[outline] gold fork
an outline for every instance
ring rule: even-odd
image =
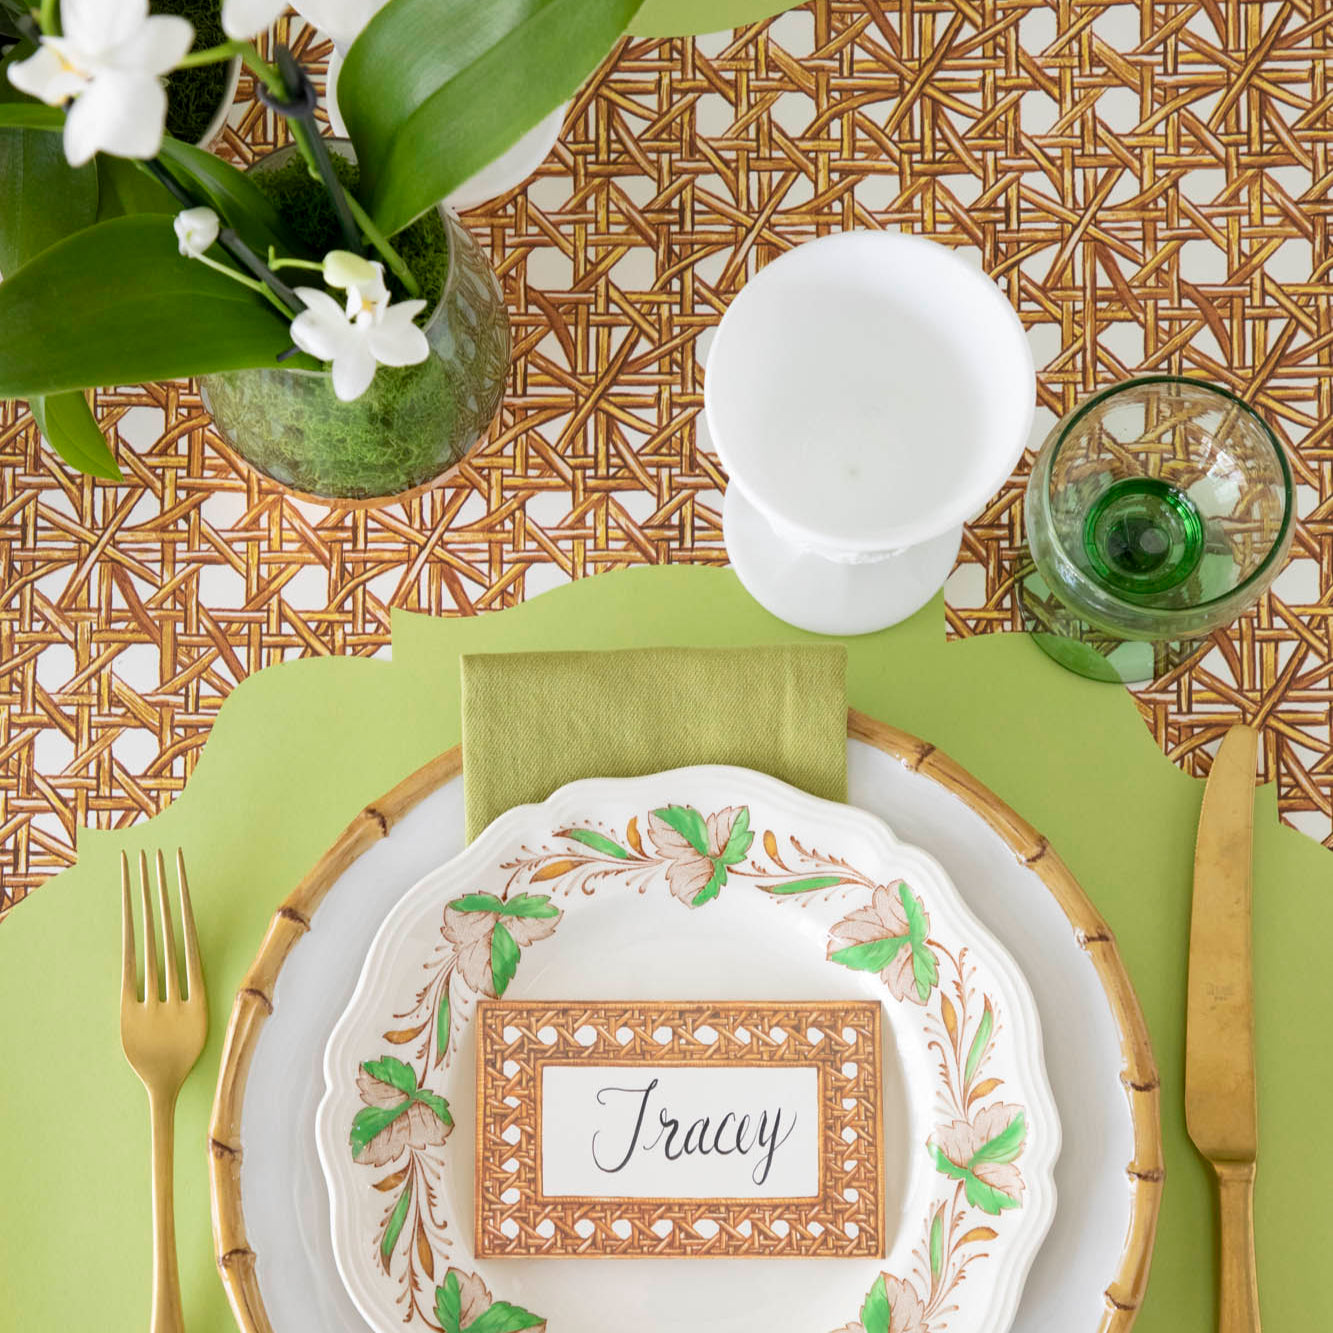
[[[176,858],[185,959],[185,989],[181,987],[163,855],[156,853],[157,896],[163,947],[164,994],[159,987],[159,964],[146,854],[139,852],[139,875],[142,906],[144,987],[141,999],[137,979],[129,861],[123,852],[121,858],[123,932],[123,967],[121,991],[121,1042],[128,1061],[146,1088],[150,1105],[152,1161],[153,1269],[152,1333],[184,1333],[175,1240],[173,1202],[174,1111],[179,1089],[204,1046],[207,1026],[206,995],[182,852]]]

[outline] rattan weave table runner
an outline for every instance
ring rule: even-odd
[[[748,275],[790,245],[846,226],[895,227],[973,250],[1018,307],[1040,365],[1037,439],[1082,394],[1136,371],[1197,372],[1252,399],[1291,445],[1300,514],[1291,561],[1268,597],[1185,670],[1138,693],[1145,720],[1168,754],[1196,774],[1231,721],[1258,722],[1286,820],[1333,844],[1333,446],[1333,319],[1328,192],[1333,179],[1333,8],[1319,3],[1044,3],[1037,0],[821,0],[770,22],[703,39],[627,40],[571,106],[561,141],[528,186],[466,215],[502,276],[518,344],[507,399],[489,440],[451,483],[403,504],[361,511],[294,501],[221,448],[192,384],[178,382],[101,392],[97,412],[115,431],[125,485],[98,484],[55,465],[19,404],[0,405],[0,910],[71,861],[78,826],[114,827],[154,814],[184,785],[222,702],[241,679],[273,663],[311,654],[374,654],[388,648],[391,607],[453,616],[503,608],[567,579],[634,564],[726,561],[719,524],[723,477],[701,427],[701,369],[711,328]],[[1021,531],[1023,468],[971,526],[948,591],[949,630],[963,636],[1018,627],[1011,582]],[[273,147],[280,133],[243,78],[224,149],[242,162]],[[288,36],[298,52],[322,58],[328,49],[293,19]]]

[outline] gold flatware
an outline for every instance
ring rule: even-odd
[[[174,1113],[179,1089],[203,1048],[207,1026],[206,994],[183,857],[179,850],[176,859],[185,960],[185,984],[182,988],[166,880],[166,868],[161,851],[156,854],[156,887],[162,944],[160,968],[146,854],[138,854],[143,926],[143,993],[138,989],[129,860],[121,855],[123,935],[123,966],[121,992],[121,1040],[126,1057],[147,1090],[150,1107],[152,1160],[153,1266],[152,1333],[184,1333],[175,1240],[173,1193]]]
[[[1260,1324],[1253,1222],[1253,1191],[1257,1162],[1257,1099],[1254,1056],[1254,1006],[1252,964],[1252,855],[1253,799],[1259,733],[1246,726],[1234,726],[1224,738],[1205,788],[1196,848],[1189,960],[1185,1097],[1188,1133],[1217,1176],[1220,1210],[1219,1333],[1259,1333]]]

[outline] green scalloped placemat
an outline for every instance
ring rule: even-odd
[[[361,806],[459,738],[458,654],[517,650],[779,643],[805,638],[760,610],[728,571],[679,566],[606,574],[558,589],[513,609],[468,620],[396,616],[392,662],[332,657],[272,667],[245,681],[222,709],[190,785],[169,811],[124,833],[86,835],[79,864],[18,907],[0,933],[0,1289],[5,1329],[44,1330],[95,1323],[100,1333],[142,1333],[149,1320],[148,1116],[142,1091],[118,1046],[119,912],[116,863],[120,848],[186,846],[212,1005],[209,1046],[182,1096],[178,1119],[177,1206],[182,1277],[190,1333],[220,1333],[234,1327],[213,1261],[204,1143],[222,1040],[234,993],[274,909]],[[1138,1328],[1143,1333],[1210,1333],[1214,1326],[1213,1205],[1207,1176],[1185,1135],[1181,1098],[1187,939],[1193,840],[1202,787],[1162,758],[1127,694],[1063,673],[1021,635],[945,643],[940,599],[893,630],[847,641],[850,703],[942,747],[1049,837],[1114,928],[1146,1011],[1162,1073],[1168,1178],[1152,1285]],[[1333,1161],[1318,1145],[1329,1099],[1327,940],[1333,937],[1333,860],[1311,839],[1278,825],[1272,788],[1258,793],[1255,942],[1262,1139],[1257,1218],[1264,1313],[1271,1329],[1308,1331],[1327,1322],[1324,1282]]]

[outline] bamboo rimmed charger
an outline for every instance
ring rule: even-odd
[[[1079,946],[1092,961],[1116,1026],[1122,1060],[1121,1080],[1133,1125],[1134,1154],[1127,1168],[1130,1193],[1130,1222],[1115,1275],[1105,1290],[1099,1333],[1127,1333],[1136,1318],[1147,1284],[1163,1182],[1159,1081],[1144,1019],[1111,931],[1046,839],[981,783],[930,744],[852,710],[848,722],[848,737],[869,744],[934,782],[978,814],[1016,856],[1045,885],[1073,927]],[[256,1274],[256,1256],[247,1239],[241,1193],[241,1122],[248,1071],[265,1021],[272,1014],[275,983],[293,947],[309,929],[323,898],[348,868],[424,798],[463,772],[461,747],[455,747],[422,767],[362,811],[275,912],[256,959],[239,988],[226,1035],[210,1130],[210,1180],[216,1257],[234,1314],[243,1333],[273,1333]]]

